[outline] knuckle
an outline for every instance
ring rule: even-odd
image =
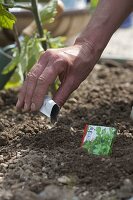
[[[37,69],[42,67],[42,64],[41,64],[38,62],[32,67],[30,72],[32,73],[36,71]]]
[[[66,59],[59,56],[58,55],[58,59],[57,57],[54,63],[55,65],[59,65],[64,66],[64,63],[66,66],[67,62]]]
[[[61,55],[60,53],[55,50],[51,49],[49,49],[45,52],[45,56],[51,57],[51,61],[55,63],[55,62],[59,62],[58,63],[63,61],[64,60]]]
[[[47,73],[48,77],[52,77],[55,72],[55,68],[53,67],[49,67],[47,71]]]
[[[37,79],[36,75],[34,73],[30,72],[27,74],[26,80],[27,78],[29,81],[33,81]]]
[[[40,57],[39,57],[40,59],[43,55],[44,57],[44,55],[46,51],[41,51],[40,53]]]
[[[56,52],[57,53],[53,53],[53,57],[52,55],[54,63],[59,62],[61,59],[60,54]]]
[[[53,70],[49,70],[46,75],[45,73],[45,76],[40,76],[38,79],[38,84],[40,85],[44,85],[46,83],[51,84],[51,78],[49,78],[53,76]]]
[[[40,85],[44,84],[47,80],[46,81],[46,77],[42,76],[41,75],[38,79],[38,84]]]
[[[47,56],[51,56],[52,52],[53,51],[49,49],[47,50],[46,51],[44,55]]]
[[[67,59],[59,58],[54,62],[54,67],[53,68],[60,73],[64,71],[66,68],[66,67],[68,64],[66,60]]]

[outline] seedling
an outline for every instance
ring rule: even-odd
[[[22,6],[14,0],[0,0],[0,27],[9,29],[13,30],[15,41],[16,39],[16,44],[14,44],[12,49],[9,54],[8,54],[4,47],[4,53],[1,48],[0,55],[2,51],[4,54],[4,58],[8,58],[6,64],[0,62],[0,89],[6,88],[7,89],[14,87],[19,87],[22,85],[26,75],[37,61],[40,57],[40,53],[48,48],[57,48],[64,47],[64,42],[66,38],[58,36],[60,37],[53,38],[48,30],[42,28],[55,20],[55,19],[63,10],[60,5],[58,0],[52,0],[47,3],[39,12],[38,9],[38,0],[29,0],[29,7]],[[34,21],[23,31],[21,37],[18,37],[18,35],[15,23],[17,19],[9,10],[13,7],[27,9],[31,11],[34,17]],[[57,81],[55,81],[50,91],[53,95],[59,85]],[[2,53],[1,60],[2,62],[3,55]],[[20,0],[19,2],[24,3]],[[31,28],[33,30],[31,33]],[[29,32],[31,34],[28,34],[28,30]]]
[[[111,154],[112,149],[112,145],[114,140],[116,136],[117,131],[116,129],[112,127],[98,126],[90,125],[86,125],[84,131],[83,139],[82,140],[82,144],[81,146],[86,149],[91,154],[106,156]]]

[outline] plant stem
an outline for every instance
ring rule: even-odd
[[[21,49],[20,43],[18,37],[18,32],[15,24],[14,23],[13,30],[14,36],[18,49],[20,53]]]
[[[32,8],[31,7],[27,7],[19,5],[14,5],[14,8],[21,8],[27,10],[32,11]]]
[[[32,9],[34,16],[36,22],[39,35],[39,36],[41,39],[44,35],[42,25],[40,18],[40,17],[37,6],[38,0],[31,0],[32,5]],[[46,41],[42,41],[42,45],[45,51],[47,49],[47,45]]]
[[[10,59],[12,59],[14,58],[3,50],[0,49],[0,53],[6,57]]]

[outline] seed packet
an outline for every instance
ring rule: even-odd
[[[113,127],[98,126],[94,125],[86,125],[84,130],[84,134],[82,139],[82,143],[81,146],[86,149],[87,149],[88,153],[97,155],[106,156],[111,154],[112,150],[112,145],[117,133],[117,130]]]

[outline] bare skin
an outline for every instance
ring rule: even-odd
[[[133,0],[100,0],[99,4],[91,20],[86,28],[76,40],[74,45],[70,47],[59,49],[52,49],[48,50],[41,55],[38,61],[31,70],[28,75],[22,87],[18,97],[18,101],[16,105],[17,109],[24,109],[24,111],[35,111],[39,110],[43,103],[44,98],[47,92],[50,85],[59,77],[61,84],[53,99],[60,107],[63,105],[73,91],[77,89],[81,82],[84,81],[89,74],[100,57],[103,51],[106,46],[112,35],[120,25],[123,21],[133,9]]]

